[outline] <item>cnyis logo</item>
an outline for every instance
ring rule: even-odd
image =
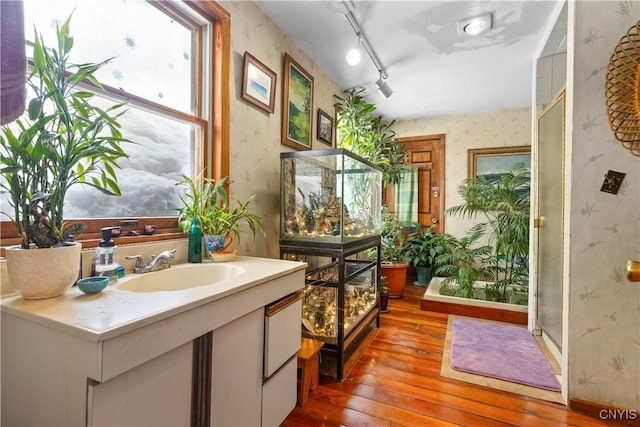
[[[618,409],[604,409],[599,412],[599,418],[603,420],[614,420],[623,421],[638,420],[638,414],[636,410]]]

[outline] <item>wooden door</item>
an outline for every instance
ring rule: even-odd
[[[440,134],[399,138],[403,146],[403,150],[409,153],[405,164],[418,166],[419,170],[418,179],[418,221],[423,228],[436,224],[434,231],[444,233],[444,188],[445,161],[444,157],[445,149],[445,134]],[[384,204],[388,205],[390,212],[395,213],[395,190],[392,184],[385,186],[383,197]]]

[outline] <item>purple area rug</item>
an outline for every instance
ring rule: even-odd
[[[560,385],[540,347],[527,329],[522,327],[458,318],[454,318],[452,322],[451,365],[453,369],[554,391],[560,391]]]

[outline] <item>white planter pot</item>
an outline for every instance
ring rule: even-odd
[[[443,303],[456,304],[466,306],[488,308],[492,308],[510,311],[527,313],[529,307],[525,305],[520,305],[490,301],[464,298],[452,296],[442,295],[440,293],[441,284],[444,279],[443,277],[433,277],[433,278],[422,299]],[[477,291],[485,288],[486,282],[475,282],[474,287]]]
[[[40,299],[56,297],[65,293],[77,280],[79,273],[82,247],[80,243],[73,243],[63,247],[25,250],[18,246],[6,248],[7,268],[11,286],[19,292],[24,299]]]

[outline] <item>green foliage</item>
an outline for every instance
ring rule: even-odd
[[[488,233],[489,243],[493,245],[493,258],[489,260],[488,271],[492,273],[491,283],[486,293],[502,303],[508,300],[510,290],[513,286],[526,287],[528,283],[528,272],[527,261],[529,250],[530,186],[530,173],[523,164],[517,164],[507,173],[500,175],[496,183],[483,176],[465,179],[458,189],[459,194],[463,197],[465,203],[447,209],[447,213],[467,218],[475,218],[481,213],[487,220],[480,224]]]
[[[444,240],[443,235],[433,231],[435,224],[426,229],[410,235],[407,241],[406,250],[404,256],[405,261],[409,262],[416,267],[424,267],[431,268],[437,255],[441,254],[445,252]]]
[[[392,128],[395,122],[383,123],[381,116],[373,116],[376,106],[364,100],[364,89],[350,89],[344,92],[348,95],[344,98],[334,95],[336,101],[335,106],[338,110],[338,118],[336,126],[338,131],[338,146],[349,150],[360,156],[381,168],[384,182],[398,184],[401,179],[402,166],[407,155],[402,149],[400,144],[396,138],[396,133]]]
[[[244,223],[249,226],[254,236],[258,230],[266,235],[264,226],[260,216],[250,211],[250,205],[255,198],[253,194],[244,202],[234,197],[237,204],[236,208],[231,208],[226,190],[227,176],[217,181],[210,178],[203,178],[200,173],[197,177],[192,178],[183,174],[183,181],[176,184],[186,186],[187,190],[184,196],[180,196],[183,206],[177,209],[179,213],[178,220],[178,225],[184,232],[188,231],[194,217],[198,219],[199,224],[204,234],[211,235],[232,235],[239,240],[240,236],[239,226]]]
[[[492,249],[490,245],[476,246],[484,231],[482,225],[475,225],[467,235],[459,239],[449,234],[442,235],[442,242],[445,249],[443,253],[437,255],[434,261],[435,273],[446,276],[442,283],[445,287],[457,283],[458,287],[453,289],[449,294],[466,298],[475,298],[475,292],[473,286],[474,282],[489,279],[492,273],[487,269],[487,261],[490,256]]]
[[[120,144],[129,141],[122,136],[117,119],[124,113],[123,104],[117,104],[104,110],[91,103],[96,93],[78,87],[81,82],[89,82],[98,88],[102,87],[93,74],[112,59],[97,63],[73,64],[68,61],[74,40],[69,33],[70,17],[60,26],[56,25],[57,49],[45,46],[42,36],[35,31],[34,43],[28,43],[33,49],[34,68],[26,80],[35,95],[30,101],[25,115],[10,125],[3,126],[0,136],[0,163],[5,180],[0,185],[10,196],[11,212],[2,212],[12,220],[22,238],[22,247],[26,249],[33,243],[40,248],[61,245],[83,229],[81,225],[69,225],[64,222],[63,210],[65,197],[69,188],[77,184],[87,185],[109,195],[120,195],[115,170],[119,168],[117,161],[127,157]]]
[[[385,276],[381,276],[380,279],[378,286],[378,291],[380,295],[386,295],[389,293],[389,289],[387,285],[387,280]]]
[[[381,225],[381,248],[380,252],[381,262],[395,264],[404,262],[404,254],[406,246],[406,237],[403,231],[403,229],[396,217],[388,211],[388,206],[382,206]]]

